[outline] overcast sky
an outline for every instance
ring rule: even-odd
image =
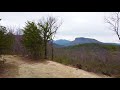
[[[117,37],[113,31],[109,30],[107,25],[105,24],[104,20],[104,16],[106,16],[110,14],[109,12],[0,12],[0,17],[2,20],[0,23],[2,25],[9,26],[17,28],[18,27],[23,28],[25,26],[25,22],[28,20],[38,22],[41,17],[51,15],[57,17],[58,19],[63,21],[63,22],[56,35],[55,40],[60,39],[74,40],[76,37],[80,37],[93,38],[103,42],[112,42],[116,43],[120,41],[118,39]]]

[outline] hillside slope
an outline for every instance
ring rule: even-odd
[[[99,75],[92,73],[82,70],[78,69],[68,66],[63,65],[55,62],[49,61],[40,62],[36,62],[30,61],[28,63],[28,60],[24,60],[24,58],[16,56],[12,56],[8,55],[3,57],[7,59],[7,60],[6,64],[2,67],[5,69],[1,70],[3,72],[0,72],[0,77],[3,78],[3,77],[8,78],[104,78],[108,76],[100,75]]]

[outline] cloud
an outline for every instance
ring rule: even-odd
[[[25,22],[28,20],[38,22],[41,17],[51,15],[58,18],[63,21],[63,22],[60,28],[59,28],[55,39],[65,39],[74,40],[74,38],[79,37],[89,37],[97,39],[101,41],[108,42],[118,42],[117,38],[113,31],[110,31],[107,27],[107,26],[104,21],[104,16],[106,15],[108,16],[112,13],[108,12],[109,13],[101,12],[0,12],[0,18],[2,18],[2,22],[1,20],[0,24],[7,26],[12,26],[21,27],[21,28],[25,26]]]

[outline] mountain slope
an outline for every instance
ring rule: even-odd
[[[120,77],[120,57],[119,59],[120,53],[120,46],[118,45],[105,44],[91,43],[85,43],[87,44],[82,44],[71,46],[66,47],[58,49],[53,50],[55,51],[54,55],[56,58],[55,57],[56,62],[58,62],[62,63],[66,65],[70,65],[75,66],[79,68],[82,68],[84,70],[96,73],[99,73],[107,75],[114,77]]]
[[[63,39],[59,39],[59,40],[54,41],[55,44],[62,45],[68,45],[71,41]]]

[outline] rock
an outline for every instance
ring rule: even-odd
[[[82,67],[82,65],[81,64],[77,64],[76,67],[76,68],[81,69]]]
[[[0,64],[4,64],[6,61],[7,60],[2,57],[0,57]]]

